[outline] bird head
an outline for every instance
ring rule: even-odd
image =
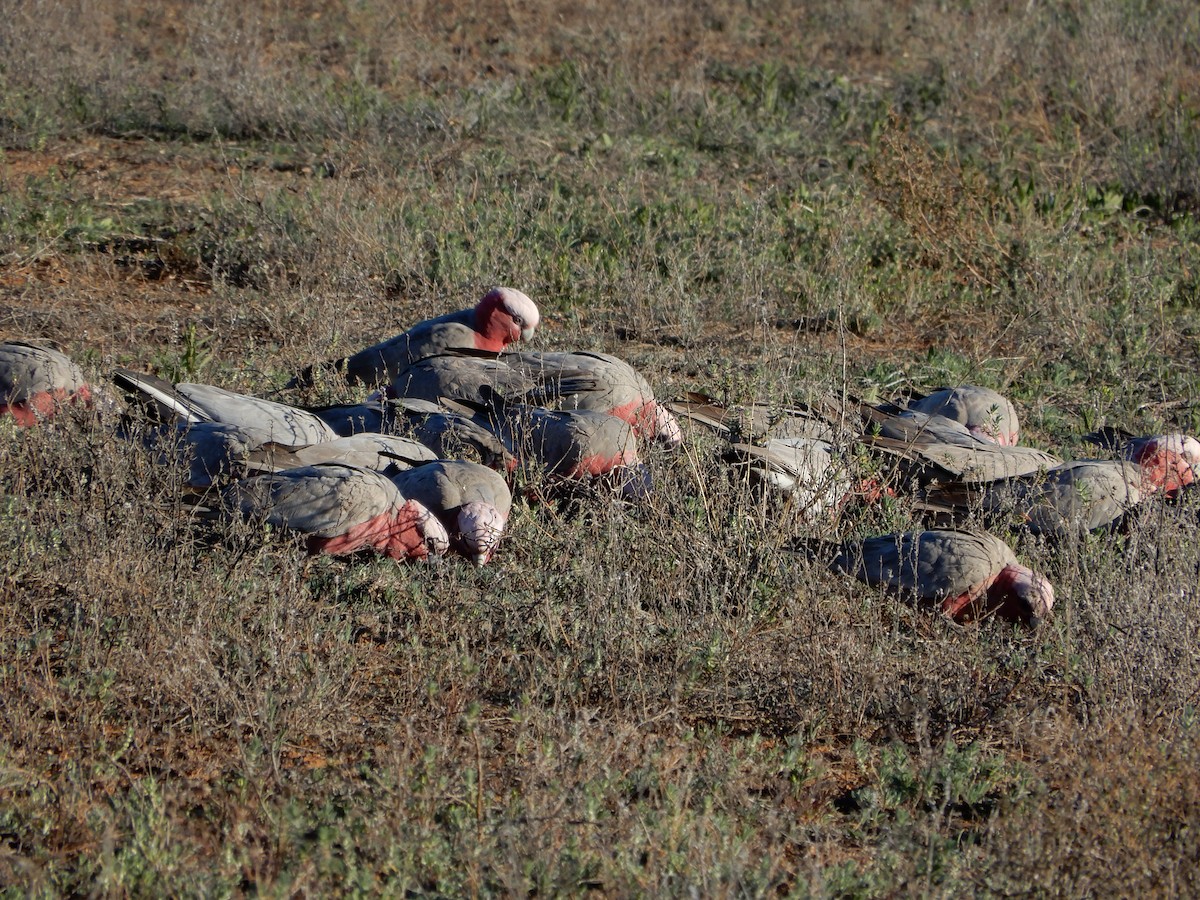
[[[1130,443],[1130,458],[1141,466],[1147,483],[1160,490],[1168,497],[1174,497],[1184,488],[1193,484],[1200,473],[1200,441],[1193,437],[1179,433],[1154,436]]]
[[[475,310],[476,330],[489,340],[505,345],[518,341],[528,341],[533,337],[540,320],[540,314],[536,305],[528,296],[515,288],[497,287],[490,290],[478,303]]]
[[[680,446],[682,442],[682,432],[679,422],[671,412],[662,406],[655,404],[654,417],[654,440],[667,449],[673,449]]]
[[[987,591],[987,608],[1001,617],[1013,621],[1019,621],[1028,625],[1036,625],[1049,614],[1054,602],[1054,588],[1045,577],[1018,563],[1010,563],[1001,570]]]
[[[405,508],[411,518],[409,520],[419,539],[419,545],[408,552],[408,556],[415,558],[424,558],[443,555],[448,551],[450,544],[449,536],[443,524],[420,502],[411,499],[406,501]]]
[[[490,560],[503,535],[507,520],[507,515],[503,513],[494,505],[480,501],[473,501],[460,506],[457,516],[458,530],[454,537],[465,553],[478,565],[482,566]]]

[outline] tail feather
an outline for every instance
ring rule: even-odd
[[[209,421],[210,417],[191,401],[179,393],[171,383],[156,376],[118,367],[111,376],[115,385],[153,414],[160,421],[167,423],[181,422],[192,424]]]
[[[730,410],[706,394],[689,391],[682,400],[671,401],[666,405],[671,412],[690,421],[703,425],[717,433],[728,437],[732,430],[726,422],[730,414]]]

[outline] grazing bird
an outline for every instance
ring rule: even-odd
[[[1101,529],[1112,525],[1157,489],[1147,481],[1145,471],[1134,462],[1109,460],[1078,460],[1061,464],[1042,473],[973,485],[956,482],[931,485],[924,493],[921,508],[927,511],[948,513],[953,520],[960,521],[973,510],[979,510],[987,522],[1014,520],[1031,533],[1057,539]]]
[[[526,404],[508,403],[496,396],[486,405],[445,400],[442,406],[467,416],[499,438],[512,458],[530,472],[540,472],[548,476],[548,487],[569,492],[573,489],[603,485],[618,489],[625,499],[640,500],[648,496],[651,489],[650,471],[640,460],[636,435],[628,422],[605,413],[585,410],[553,410]]]
[[[512,472],[518,463],[499,437],[473,417],[472,410],[451,411],[433,402],[411,399],[397,400],[370,401],[360,404],[316,408],[312,411],[340,435],[374,432],[388,434],[409,435],[431,449],[438,459],[466,458],[502,472]]]
[[[612,415],[629,422],[639,437],[654,441],[667,448],[677,448],[682,441],[682,433],[678,422],[669,410],[657,402],[648,381],[628,363],[612,355],[596,352],[521,352],[505,354],[502,358],[509,366],[535,381],[537,386],[527,395],[527,400],[538,405],[567,410],[594,410]]]
[[[249,518],[263,518],[267,523],[306,535],[306,547],[311,554],[347,555],[369,548],[397,560],[421,559],[446,553],[450,539],[443,525],[423,504],[403,496],[398,487],[380,473],[338,463],[326,463],[252,477],[236,482],[222,493],[226,506]]]
[[[1105,428],[1086,436],[1086,440],[1119,453],[1122,457],[1140,465],[1146,474],[1146,479],[1171,499],[1177,497],[1182,490],[1194,484],[1200,472],[1200,439],[1180,433],[1172,433],[1139,438],[1118,429]]]
[[[193,425],[201,423],[216,423],[241,429],[249,441],[272,442],[286,446],[305,446],[331,440],[338,435],[318,417],[306,410],[204,384],[183,383],[173,384],[158,377],[119,368],[114,374],[114,382],[134,399],[142,403],[162,423]]]
[[[780,405],[757,401],[727,407],[704,393],[688,392],[683,399],[670,402],[667,409],[680,417],[704,426],[733,442],[759,444],[770,439],[803,438],[830,442],[835,440],[839,430],[835,422],[840,416],[832,416],[802,404]]]
[[[506,360],[465,354],[448,353],[427,357],[406,367],[393,379],[386,392],[389,398],[424,400],[437,403],[444,399],[459,401],[474,405],[487,405],[497,396],[512,402],[519,402],[535,388],[534,381],[510,366]]]
[[[853,488],[846,467],[832,445],[826,441],[802,437],[769,439],[763,445],[732,443],[725,454],[735,465],[745,470],[754,479],[791,499],[805,522],[815,522],[836,509],[852,494]]]
[[[860,439],[863,445],[895,460],[901,479],[926,483],[931,481],[988,482],[1027,475],[1059,465],[1062,460],[1046,452],[1027,447],[1003,445],[976,437],[962,424],[941,416],[909,411],[893,414],[872,408],[864,408],[863,413],[868,422],[867,430]]]
[[[11,414],[19,425],[27,427],[54,416],[61,404],[69,402],[78,402],[89,406],[93,400],[93,391],[82,371],[73,361],[59,351],[25,342],[0,342],[0,416]]]
[[[609,474],[616,469],[641,465],[637,442],[631,425],[624,420],[601,412],[586,410],[552,410],[532,405],[495,402],[491,408],[475,412],[474,419],[492,430],[518,460],[535,465],[555,477],[576,480],[585,480]],[[470,410],[469,405],[462,404],[464,410]]]
[[[287,447],[275,444],[268,444],[251,451],[247,457],[248,467],[260,473],[327,463],[342,463],[391,475],[439,459],[433,451],[415,439],[400,436],[368,433],[361,433],[303,447]]]
[[[1049,614],[1054,602],[1054,589],[1043,576],[1020,564],[1008,544],[985,532],[969,531],[927,530],[883,535],[841,546],[828,565],[832,570],[848,574],[868,584],[877,585],[922,604],[935,606],[955,621],[976,620],[992,614],[1008,620],[1034,625]],[[815,555],[810,544],[806,545],[810,555]]]
[[[511,492],[503,477],[495,471],[477,463],[459,460],[437,460],[392,475],[392,480],[404,495],[420,502],[439,518],[448,531],[452,549],[470,558],[478,565],[484,565],[491,559],[501,539],[511,510],[512,500]]]
[[[478,351],[498,353],[514,342],[531,340],[540,321],[540,315],[535,303],[521,291],[506,287],[494,287],[474,307],[421,322],[401,334],[365,349],[347,358],[307,367],[288,384],[289,388],[312,385],[318,372],[341,372],[350,384],[385,385],[391,383],[402,369],[424,358],[454,350]]]
[[[1007,446],[1014,446],[1018,443],[1020,429],[1016,410],[1011,401],[992,389],[975,385],[962,385],[954,387],[940,388],[926,395],[916,394],[894,405],[915,412],[942,416],[965,425],[970,433],[978,438]]]

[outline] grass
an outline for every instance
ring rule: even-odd
[[[1002,389],[1018,403],[1027,443],[1083,456],[1079,436],[1101,425],[1197,432],[1197,13],[1187,4],[1102,3],[1003,10],[974,4],[667,4],[636,11],[612,4],[307,4],[286,10],[214,1],[197,4],[33,4],[0,22],[0,338],[55,340],[97,374],[118,363],[270,395],[302,364],[362,347],[419,319],[469,304],[491,283],[518,285],[542,306],[541,347],[608,349],[641,367],[664,396],[694,388],[731,399],[890,394],[970,379]],[[1020,554],[1055,582],[1056,614],[1036,635],[998,625],[959,628],[778,550],[802,525],[721,473],[711,439],[691,434],[684,453],[652,459],[659,491],[642,510],[599,505],[574,518],[518,503],[503,549],[488,569],[307,559],[293,539],[230,525],[214,534],[190,521],[175,474],[82,415],[27,433],[0,422],[0,883],[11,896],[296,893],[832,896],[1194,893],[1198,816],[1197,501],[1150,507],[1125,530],[1057,548],[1013,535]],[[913,526],[903,496],[840,520],[832,537]]]

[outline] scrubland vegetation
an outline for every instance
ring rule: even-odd
[[[7,6],[0,28],[0,339],[51,339],[95,373],[123,364],[272,397],[297,367],[393,335],[419,319],[471,304],[489,284],[514,284],[543,307],[540,347],[605,349],[638,364],[663,396],[698,388],[735,401],[849,391],[868,397],[968,380],[999,388],[1018,403],[1027,443],[1087,456],[1079,435],[1106,423],[1136,431],[1199,430],[1200,270],[1200,13],[1193,3],[731,2],[238,3],[38,0]],[[598,504],[577,517],[520,505],[492,566],[306,559],[296,541],[243,526],[200,529],[180,500],[179,477],[81,414],[26,432],[0,422],[0,884],[9,895],[381,894],[440,895],[1196,895],[1200,829],[1200,547],[1196,498],[1155,506],[1122,530],[1057,547],[1013,537],[1021,556],[1055,581],[1056,613],[1035,633],[994,622],[963,628],[779,551],[791,535],[820,531],[768,506],[719,466],[710,438],[692,433],[683,452],[655,457],[656,497],[641,509]],[[902,496],[823,528],[833,538],[913,526],[911,504]]]

